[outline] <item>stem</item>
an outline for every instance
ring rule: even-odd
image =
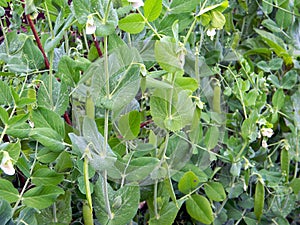
[[[89,176],[88,169],[88,158],[86,155],[84,158],[84,178],[85,186],[86,196],[88,203],[88,207],[91,209],[88,211],[90,215],[88,217],[93,219],[92,213],[93,214],[92,200],[90,188]],[[92,223],[90,224],[93,224],[93,221],[91,221]]]
[[[53,217],[53,222],[58,222],[56,212],[57,207],[56,209],[56,204],[54,201],[52,211],[53,215],[54,219]]]
[[[39,37],[36,30],[33,22],[30,17],[30,15],[26,15],[26,18],[29,25],[32,31],[38,46],[38,47],[40,50],[44,58],[44,61],[46,69],[50,69],[50,65],[47,57],[42,45]]]
[[[154,189],[154,201],[153,199],[154,203],[154,211],[156,219],[158,220],[160,216],[158,213],[157,200],[157,196],[158,184],[158,180],[155,180]]]
[[[0,20],[0,24],[3,35],[6,48],[6,52],[8,56],[9,54],[9,48],[8,41],[6,35],[6,31],[4,30],[4,26],[1,19]]]
[[[104,38],[104,58],[105,72],[106,92],[107,97],[109,98],[110,94],[109,80],[108,61],[108,38],[106,35]],[[110,206],[108,193],[107,178],[107,170],[104,170],[103,175],[104,180],[102,184],[103,184],[103,193],[105,202],[106,210],[108,214],[109,219],[112,219],[113,217]],[[107,153],[108,141],[108,130],[109,114],[109,110],[107,109],[105,109],[104,122],[104,133],[103,152],[103,156],[105,157]]]
[[[299,155],[299,135],[296,135],[296,147],[295,152],[296,150],[295,155],[297,159]],[[295,163],[294,175],[294,179],[297,178],[298,166],[298,162]],[[296,129],[296,134],[299,134],[297,127]]]
[[[138,12],[142,17],[144,21],[154,33],[160,40],[161,38],[161,36],[148,21],[146,17],[144,17],[144,16],[138,8],[137,10]]]
[[[183,45],[187,45],[186,44],[192,32],[193,31],[197,21],[197,19],[195,18],[187,34],[184,39]]]
[[[20,194],[18,199],[15,204],[12,210],[12,213],[10,214],[14,215],[15,212],[23,197],[23,195],[26,190],[30,180],[31,175],[33,174],[33,170],[35,166],[37,159],[38,142],[36,142],[35,153],[34,160],[31,166],[30,171],[30,175],[28,179],[27,177],[27,179]]]

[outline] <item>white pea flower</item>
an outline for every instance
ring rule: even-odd
[[[88,20],[87,18],[86,27],[86,34],[94,34],[96,30],[96,27],[94,23],[93,15],[91,15],[87,16]]]
[[[261,131],[262,136],[270,138],[274,133],[272,129],[270,128],[262,128]]]
[[[132,7],[135,9],[140,8],[138,7],[144,6],[144,2],[141,0],[127,0],[130,4],[131,2]]]
[[[4,151],[3,153],[3,157],[1,162],[0,167],[3,171],[5,174],[9,175],[13,175],[15,174],[15,170],[13,166],[11,158],[8,153],[9,152]]]
[[[263,148],[267,148],[268,146],[267,141],[266,140],[262,140],[262,146]]]
[[[216,34],[216,29],[214,28],[209,28],[207,31],[207,35],[209,36],[212,41],[213,39]]]

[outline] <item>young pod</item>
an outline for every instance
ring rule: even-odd
[[[263,178],[259,178],[256,184],[255,190],[254,203],[254,213],[259,222],[260,221],[263,214],[264,203],[265,195],[264,183],[262,179]]]

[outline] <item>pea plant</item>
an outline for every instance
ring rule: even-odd
[[[299,52],[300,48],[300,3],[287,0],[230,0],[185,0],[0,0],[0,169],[0,224],[50,224],[120,225],[133,224],[167,225],[176,224],[249,224],[300,224],[299,198],[300,124]]]

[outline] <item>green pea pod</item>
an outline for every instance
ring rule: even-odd
[[[93,222],[93,216],[92,211],[88,204],[86,203],[84,203],[83,206],[83,216],[84,224],[87,225],[91,225],[95,224]]]
[[[289,178],[289,174],[290,160],[289,151],[285,148],[284,147],[281,151],[280,159],[281,163],[281,170],[284,175],[285,175],[286,179],[287,182]]]
[[[254,203],[254,213],[259,222],[260,221],[263,214],[264,202],[265,197],[265,193],[264,184],[261,178],[259,178],[257,182],[255,190]]]
[[[95,106],[91,95],[89,95],[86,99],[86,114],[89,118],[94,119],[95,119]]]
[[[220,84],[218,81],[215,85],[214,89],[213,102],[213,111],[219,113],[221,113],[221,89]]]

